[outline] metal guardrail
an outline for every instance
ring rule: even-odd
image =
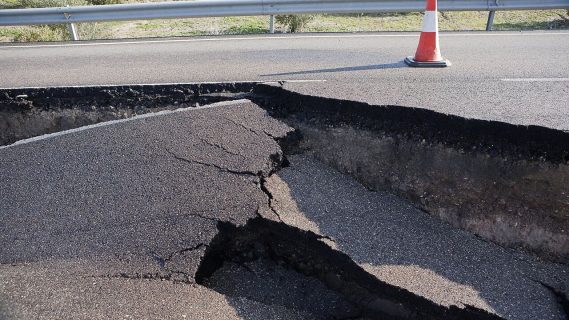
[[[196,0],[194,1],[183,1],[152,3],[67,7],[0,10],[0,26],[23,25],[67,24],[87,22],[181,18],[233,16],[276,15],[284,14],[345,13],[409,12],[425,11],[425,0],[357,0],[353,1],[335,0]],[[569,8],[569,0],[440,0],[438,4],[440,11],[489,11],[493,19],[493,12],[500,10],[529,10]]]

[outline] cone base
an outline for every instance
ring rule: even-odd
[[[444,59],[440,61],[435,61],[425,62],[417,61],[412,57],[406,57],[404,61],[406,64],[412,67],[434,68],[440,68],[447,67],[451,65],[450,61]]]

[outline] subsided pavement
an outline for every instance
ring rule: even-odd
[[[484,319],[496,316],[512,319],[561,319],[565,313],[548,287],[568,288],[569,270],[566,265],[549,263],[517,251],[505,249],[443,223],[395,195],[370,191],[354,180],[306,155],[285,155],[283,150],[297,138],[292,127],[269,116],[267,112],[249,101],[242,100],[160,113],[25,140],[0,149],[1,204],[0,244],[0,317],[8,319],[43,318],[142,318],[245,319],[370,318],[382,316],[421,318]]]

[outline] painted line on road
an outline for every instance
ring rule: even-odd
[[[310,35],[288,36],[268,36],[246,37],[216,38],[171,39],[165,40],[118,41],[108,42],[52,44],[28,45],[10,45],[0,46],[0,49],[25,48],[38,48],[61,47],[72,47],[93,46],[116,45],[144,44],[163,43],[206,42],[217,42],[241,40],[279,40],[302,39],[316,39],[339,38],[370,38],[393,37],[418,37],[420,33],[412,33],[407,34],[364,34],[360,35],[356,34],[342,35]],[[544,33],[521,33],[478,33],[438,34],[442,37],[488,36],[492,37],[499,36],[537,36],[560,35],[569,35],[567,32]]]
[[[50,88],[76,88],[99,87],[110,87],[133,86],[158,86],[181,85],[193,85],[216,84],[241,83],[252,83],[256,84],[267,83],[304,83],[327,82],[327,80],[323,79],[277,79],[273,80],[242,80],[220,81],[195,82],[183,83],[132,83],[110,84],[97,84],[75,85],[46,86],[42,87],[12,87],[0,88],[0,90],[32,90]]]
[[[170,114],[197,110],[213,108],[248,102],[251,100],[243,99],[238,100],[225,101],[203,106],[195,107],[182,108],[171,110],[165,110],[157,112],[138,115],[130,118],[114,120],[99,123],[53,133],[38,136],[17,141],[9,145],[0,146],[0,150],[34,142],[48,139],[60,136],[83,131],[101,127],[137,120]]]
[[[569,78],[503,78],[505,79],[501,79],[501,81],[510,82],[565,82],[569,81]]]

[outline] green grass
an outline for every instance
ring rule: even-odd
[[[254,16],[252,17],[237,17],[155,20],[131,21],[124,22],[88,23],[79,25],[80,39],[159,37],[203,35],[268,33],[268,17]],[[420,31],[422,24],[422,13],[383,13],[381,14],[368,14],[318,15],[304,27],[303,32],[358,32],[381,31]],[[510,31],[533,30],[569,29],[569,16],[567,10],[547,10],[545,11],[501,11],[496,13],[494,24],[494,30],[506,30]],[[69,37],[64,26],[60,27],[46,27],[24,26],[22,27],[0,27],[0,41],[44,41],[65,40]],[[439,27],[441,31],[474,30],[484,30],[488,16],[488,12],[444,12],[439,15]],[[23,1],[36,1],[41,2],[58,0],[0,0],[0,7],[8,7],[12,8]],[[286,30],[285,26],[276,24],[277,33]]]
[[[0,41],[30,42],[37,41],[53,41],[70,40],[70,36],[66,25],[49,25],[47,26],[33,26],[11,27],[0,28]],[[78,6],[82,6],[95,4],[116,3],[121,0],[0,0],[0,8],[8,9],[21,8],[33,8],[60,7],[65,5]],[[88,23],[79,25],[77,29],[80,38],[85,39],[97,39],[109,37],[108,31],[101,27],[100,23]]]
[[[19,7],[18,2],[18,0],[0,0],[0,9],[8,9],[17,8]]]
[[[347,32],[376,31],[419,31],[422,26],[422,13],[397,13],[395,14],[367,15],[326,15],[320,16],[308,25],[305,31],[316,32],[334,32],[338,31]],[[497,12],[494,21],[494,30],[510,31],[531,30],[565,29],[569,28],[569,17],[566,10],[549,10],[547,11],[503,11]],[[488,12],[463,12],[443,12],[439,14],[439,30],[444,31],[475,30],[485,30]]]
[[[250,34],[263,33],[267,32],[268,24],[268,19],[264,19],[261,17],[224,17],[220,26],[224,34]]]

